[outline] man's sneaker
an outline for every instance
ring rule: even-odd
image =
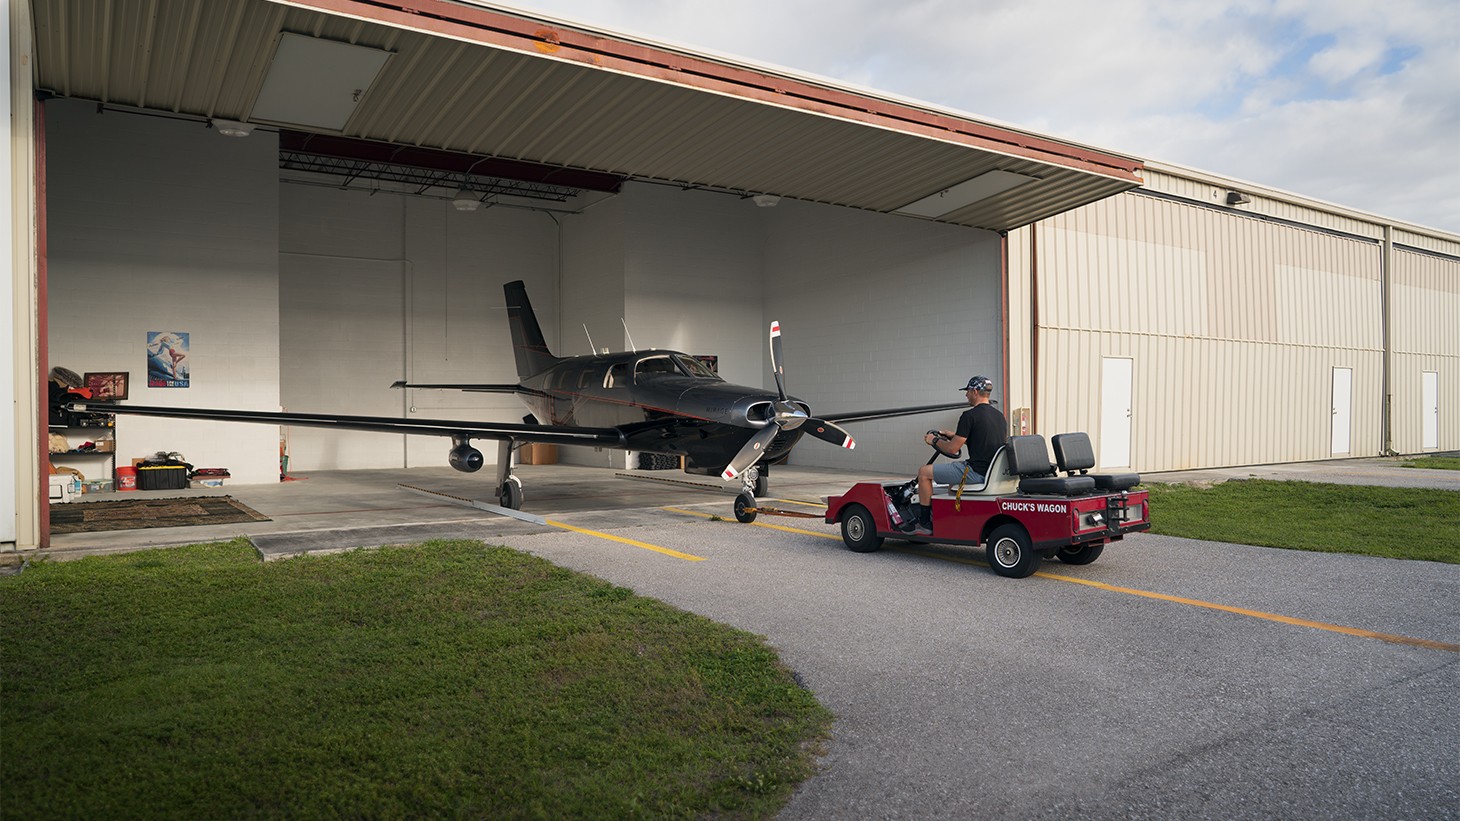
[[[932,526],[929,524],[924,524],[920,522],[911,530],[907,531],[913,535],[924,536],[928,536],[932,535]]]

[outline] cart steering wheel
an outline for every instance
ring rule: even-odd
[[[926,433],[933,436],[934,439],[930,446],[934,451],[933,457],[932,455],[926,464],[932,464],[940,456],[953,459],[959,458],[957,454],[951,456],[942,451],[937,445],[943,441],[947,441],[951,438],[946,436],[940,431],[933,429],[929,429]]]

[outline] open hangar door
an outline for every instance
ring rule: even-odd
[[[506,333],[496,312],[502,280],[524,278],[562,354],[581,352],[584,323],[599,347],[625,347],[622,319],[638,344],[717,354],[730,380],[769,385],[765,338],[769,319],[786,322],[790,389],[825,411],[948,399],[971,370],[1003,375],[1000,232],[1139,185],[1139,162],[902,101],[498,9],[442,2],[105,0],[84,16],[63,0],[33,0],[37,88],[50,95],[57,146],[74,137],[75,149],[51,157],[52,213],[75,224],[52,229],[52,315],[68,319],[51,337],[83,369],[123,368],[134,372],[134,402],[312,410],[315,402],[404,414],[448,411],[461,397],[372,393],[382,374],[502,379]],[[576,209],[486,207],[458,213],[448,199],[354,185],[309,188],[279,169],[284,134],[333,134],[375,145],[425,148],[614,175],[625,181],[617,192]],[[221,462],[261,482],[276,468],[275,433],[200,423],[183,439],[195,463]],[[147,389],[127,355],[138,331],[195,328],[192,390]],[[439,464],[439,443],[369,445],[342,439],[311,444],[317,466],[368,466],[373,459]],[[862,448],[847,465],[902,465],[914,422],[859,427]],[[479,176],[471,169],[436,188],[475,187]],[[74,241],[75,259],[56,258],[57,235]],[[513,421],[519,409],[482,405],[481,413]],[[362,74],[337,78],[324,67],[363,64]],[[240,121],[253,127],[245,140],[224,137]],[[820,464],[818,448],[804,447],[797,459]],[[115,128],[140,142],[108,143]],[[775,207],[756,207],[759,194],[781,198]]]

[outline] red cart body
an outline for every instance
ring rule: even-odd
[[[899,530],[892,519],[896,509],[891,494],[904,483],[859,482],[843,494],[829,498],[825,521],[842,525],[844,539],[851,549],[861,552],[876,550],[884,538],[966,545],[986,544],[991,567],[1003,576],[1020,577],[1032,574],[1042,559],[1053,556],[1077,565],[1094,561],[1106,545],[1130,533],[1150,529],[1147,492],[1132,489],[1139,481],[1137,474],[1089,475],[1084,472],[1095,463],[1085,434],[1063,434],[1054,438],[1064,476],[1056,475],[1041,435],[1013,437],[996,455],[990,467],[988,482],[972,487],[936,489],[931,501],[933,526],[931,535],[912,535]]]

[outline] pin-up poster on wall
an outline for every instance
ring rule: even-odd
[[[147,333],[147,387],[186,388],[190,386],[189,340],[190,334],[186,332],[168,331]]]

